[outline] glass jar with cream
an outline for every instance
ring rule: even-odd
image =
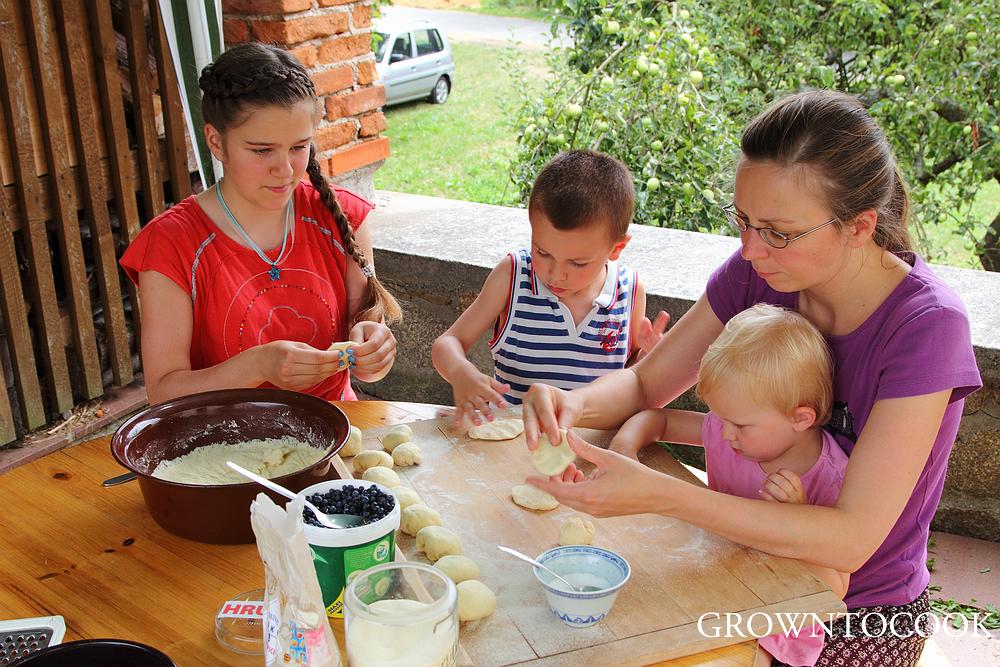
[[[459,624],[457,614],[457,592],[455,584],[440,570],[422,563],[392,562],[353,574],[345,592],[345,635],[349,667],[453,667],[457,662]]]

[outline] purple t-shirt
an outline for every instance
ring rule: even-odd
[[[709,412],[703,421],[701,432],[702,444],[704,448],[709,488],[725,493],[753,499],[760,499],[760,492],[768,476],[759,463],[736,453],[722,435],[723,423],[716,414]],[[816,462],[800,477],[808,504],[831,507],[835,505],[839,495],[848,461],[847,455],[829,432],[823,431],[822,450]]]
[[[835,432],[838,443],[849,456],[876,400],[916,396],[952,389],[950,400],[926,464],[904,509],[881,546],[857,572],[853,573],[845,602],[850,609],[880,605],[901,605],[913,601],[930,582],[926,563],[929,526],[942,494],[948,459],[961,420],[964,398],[982,386],[973,351],[967,314],[958,296],[938,278],[920,258],[909,252],[900,256],[914,268],[865,322],[847,336],[825,336],[834,358],[834,414],[828,427]],[[711,308],[722,322],[760,302],[798,310],[798,293],[781,293],[771,288],[737,252],[712,274],[706,292]]]

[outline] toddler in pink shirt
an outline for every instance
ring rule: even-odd
[[[833,437],[822,428],[832,412],[832,361],[823,335],[801,314],[775,306],[759,304],[732,317],[700,361],[697,392],[710,409],[708,414],[665,408],[641,411],[624,424],[610,447],[633,453],[636,443],[668,442],[704,446],[709,487],[717,491],[765,501],[835,506],[841,488],[848,457]],[[797,632],[760,638],[756,665],[769,665],[772,657],[794,667],[813,666],[822,650],[825,636],[822,628],[805,627]],[[842,598],[846,593],[850,575],[814,564],[802,563]],[[618,449],[616,442],[633,444]]]

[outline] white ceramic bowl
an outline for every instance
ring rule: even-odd
[[[598,586],[599,590],[584,592],[569,591],[563,583],[538,567],[533,568],[534,574],[543,587],[547,601],[553,613],[569,626],[576,628],[588,627],[600,621],[610,613],[618,593],[630,577],[631,570],[627,561],[613,551],[591,546],[564,546],[548,550],[537,557],[537,561],[578,586]]]

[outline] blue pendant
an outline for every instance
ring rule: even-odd
[[[272,266],[269,272],[269,275],[272,281],[278,281],[280,278],[280,270],[276,265],[272,265]]]

